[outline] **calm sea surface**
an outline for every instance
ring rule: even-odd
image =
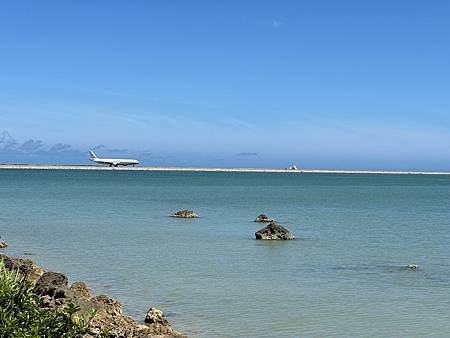
[[[71,281],[86,281],[96,293],[105,293],[121,301],[127,313],[141,321],[150,305],[164,310],[176,329],[193,337],[449,337],[450,330],[450,177],[440,176],[243,173],[174,173],[107,171],[44,171],[0,170],[0,234],[10,245],[6,253],[17,256],[31,251],[31,258],[48,269],[67,273]],[[254,232],[262,226],[252,221],[260,213],[268,213],[298,236],[296,241],[276,242],[254,241]],[[167,218],[171,212],[186,208],[195,210],[202,218],[191,220]],[[418,264],[420,268],[412,272],[401,267],[411,263]]]

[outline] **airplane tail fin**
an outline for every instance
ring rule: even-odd
[[[91,160],[92,159],[96,159],[97,157],[95,153],[91,150],[89,151],[90,155]]]

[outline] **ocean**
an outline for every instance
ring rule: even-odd
[[[46,269],[66,273],[71,281],[84,281],[97,293],[105,293],[121,302],[126,313],[143,322],[148,307],[156,307],[164,311],[176,330],[194,337],[449,337],[450,331],[450,176],[340,174],[238,173],[35,170],[0,170],[0,236],[10,244],[4,253],[31,258]],[[295,241],[256,241],[253,233],[264,225],[252,222],[259,213],[267,213],[297,236]],[[199,219],[175,219],[167,216],[179,209],[192,209],[200,215]],[[407,264],[418,264],[417,270],[404,269]]]

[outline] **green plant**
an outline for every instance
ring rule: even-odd
[[[88,325],[95,315],[95,311],[85,317],[80,317],[76,315],[79,308],[72,304],[62,309],[48,309],[43,307],[41,298],[33,293],[33,284],[15,271],[10,271],[5,268],[3,261],[0,261],[0,338],[14,337],[21,338],[75,338],[82,337],[87,331]]]

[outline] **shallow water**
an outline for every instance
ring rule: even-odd
[[[18,255],[31,252],[31,258],[46,268],[67,273],[70,279],[86,281],[97,293],[106,293],[122,302],[126,312],[142,321],[149,306],[156,306],[164,311],[176,329],[193,337],[348,337],[449,337],[450,327],[450,178],[445,176],[226,173],[55,171],[0,170],[0,234],[10,245],[6,253]],[[268,213],[298,236],[295,241],[279,242],[254,241],[254,233],[261,225],[251,221],[261,212]],[[201,215],[199,219],[174,219],[167,216],[174,210],[191,208]],[[419,264],[419,268],[412,272],[401,267],[411,263]]]

